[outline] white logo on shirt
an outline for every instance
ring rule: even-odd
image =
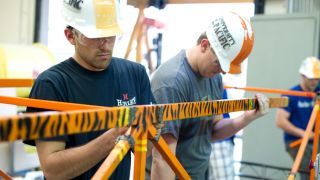
[[[137,104],[136,103],[136,97],[131,98],[133,99],[129,99],[126,101],[127,100],[116,99],[117,101],[118,106],[129,106]]]
[[[306,108],[313,107],[314,102],[312,101],[309,102],[305,101],[298,101],[298,107],[301,108]]]

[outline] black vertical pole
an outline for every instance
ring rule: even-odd
[[[254,1],[255,7],[255,14],[264,14],[265,6],[265,0],[256,0]]]
[[[35,16],[34,34],[33,42],[35,43],[40,41],[40,28],[41,14],[41,10],[42,0],[36,0]]]

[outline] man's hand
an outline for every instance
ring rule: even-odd
[[[113,138],[115,143],[117,143],[118,137],[120,137],[120,136],[125,134],[129,128],[127,127],[121,127],[117,128],[112,128],[108,130],[105,134],[107,134],[108,131],[108,134],[109,138],[111,133],[112,137]]]
[[[115,132],[116,134],[121,135],[125,134],[126,132],[129,128],[130,127],[118,127],[120,128],[115,128],[109,129]]]
[[[251,121],[260,117],[268,113],[269,111],[269,99],[264,95],[260,93],[258,93],[255,95],[258,101],[258,109],[249,111],[245,111],[244,116],[245,114],[246,119],[250,120]]]
[[[159,122],[161,123],[154,124],[155,129],[156,127],[157,133],[157,134],[155,138],[158,139],[159,139],[159,138],[161,135],[161,130],[164,126],[164,122]]]
[[[269,112],[269,100],[265,95],[258,93],[257,92],[256,97],[258,101],[259,107],[257,111],[259,111],[262,117],[263,114],[264,115]]]

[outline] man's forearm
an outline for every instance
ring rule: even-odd
[[[114,146],[117,135],[114,131],[107,131],[106,133],[86,144],[78,147],[63,150],[52,153],[45,159],[44,163],[41,164],[44,171],[45,177],[48,179],[70,179],[78,176],[82,174],[87,171],[108,155]]]
[[[229,137],[233,135],[246,126],[256,118],[246,114],[242,114],[242,115],[236,118],[232,119],[223,119],[219,121],[217,121],[213,128],[213,130],[212,139],[215,141],[224,139]]]
[[[278,126],[281,128],[287,133],[294,136],[299,137],[303,137],[303,136],[305,132],[305,130],[297,127],[292,124],[289,120],[285,119],[283,119],[282,122],[282,124]]]
[[[173,180],[175,179],[175,175],[171,168],[167,163],[158,150],[154,147],[152,151],[153,158],[152,163],[151,176],[151,180]],[[176,151],[177,141],[171,134],[163,134],[162,137],[165,140],[169,147],[172,153],[175,154]]]
[[[175,179],[175,175],[171,168],[167,163],[161,156],[159,152],[158,153],[158,154],[153,153],[152,167],[151,172],[151,180],[173,180]]]

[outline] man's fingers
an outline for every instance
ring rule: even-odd
[[[120,127],[118,128],[117,129],[119,134],[125,134],[126,132],[129,128],[127,127]]]
[[[263,114],[264,114],[268,113],[269,109],[269,100],[265,95],[258,93],[257,95],[256,93],[257,100],[258,98],[259,107],[259,111]]]

